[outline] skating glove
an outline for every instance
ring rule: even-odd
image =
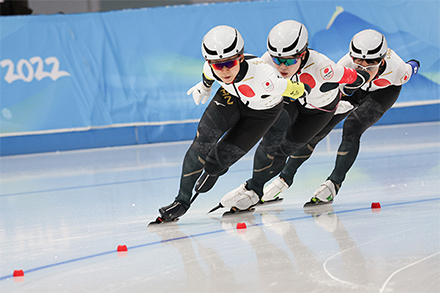
[[[420,66],[420,62],[414,59],[412,59],[407,62],[406,63],[410,65],[411,65],[412,69],[412,75],[410,76],[413,76],[417,74],[419,70]]]
[[[368,72],[361,70],[356,70],[357,74],[357,77],[356,81],[350,84],[346,84],[342,89],[342,93],[346,96],[351,96],[355,91],[361,87],[367,82],[370,77],[370,75]]]
[[[199,105],[200,101],[204,104],[206,103],[209,97],[211,92],[211,88],[206,87],[203,83],[203,81],[201,81],[190,89],[188,90],[187,95],[192,95],[196,105]]]

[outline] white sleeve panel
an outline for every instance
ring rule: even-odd
[[[392,74],[390,78],[390,82],[394,85],[402,85],[406,83],[410,80],[412,73],[412,69],[411,65],[408,64],[403,61],[394,51],[390,49],[389,60],[389,64],[395,72],[395,74]],[[388,55],[386,58],[388,59]]]
[[[287,87],[287,80],[283,78],[279,78],[276,70],[270,65],[266,63],[261,63],[263,64],[259,64],[262,70],[258,70],[256,76],[256,83],[255,83],[260,90],[262,94],[279,95],[283,94]],[[273,83],[273,89],[269,86],[269,83]]]
[[[266,52],[262,55],[261,59],[267,63],[269,64],[273,63],[272,59],[269,53],[267,52]]]
[[[352,68],[353,68],[353,65],[351,60],[352,60],[350,56],[349,57],[349,53],[348,53],[342,57],[337,63],[338,64],[345,67]]]

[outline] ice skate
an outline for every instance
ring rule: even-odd
[[[267,186],[263,189],[264,194],[260,201],[259,201],[258,205],[262,205],[267,204],[278,202],[284,200],[280,196],[281,193],[289,188],[289,185],[280,177],[279,177],[274,180]]]
[[[263,201],[262,200],[258,201],[256,205],[258,206],[269,205],[282,202],[284,199],[285,198],[277,197],[276,198],[271,200]]]
[[[308,208],[318,206],[327,205],[332,203],[333,201],[334,200],[326,201],[327,202],[322,201],[319,199],[315,197],[312,197],[309,202],[306,202],[303,207],[304,208]]]
[[[248,190],[246,187],[246,183],[243,183],[237,188],[231,191],[224,196],[220,201],[219,205],[210,210],[208,213],[210,213],[218,209],[223,207],[230,208],[230,211],[225,213],[233,214],[238,212],[247,211],[252,211],[254,206],[260,201],[259,196],[252,190]]]
[[[239,209],[235,207],[231,207],[229,211],[223,213],[222,217],[228,217],[228,216],[240,214],[245,213],[252,213],[256,210],[255,209],[254,207],[250,207],[246,209]]]
[[[327,180],[322,184],[320,188],[317,189],[314,193],[314,197],[312,197],[310,201],[304,204],[304,208],[309,207],[317,206],[320,205],[331,204],[333,201],[337,193],[337,189],[339,189],[331,180]]]
[[[161,207],[159,210],[160,216],[156,218],[157,219],[149,224],[161,224],[166,222],[170,222],[177,221],[180,217],[186,213],[187,209],[180,202],[176,201],[171,204],[167,206]]]

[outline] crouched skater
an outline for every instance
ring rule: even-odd
[[[319,205],[332,203],[343,183],[349,170],[356,160],[360,146],[360,139],[363,133],[380,119],[391,107],[396,101],[399,95],[403,84],[405,84],[418,72],[420,65],[417,60],[411,60],[404,62],[392,49],[388,48],[387,42],[384,35],[372,29],[366,29],[354,35],[350,43],[349,52],[339,60],[337,64],[366,72],[370,75],[367,83],[350,95],[344,95],[339,107],[331,121],[313,138],[303,147],[291,156],[279,177],[264,189],[264,196],[268,198],[274,198],[291,186],[298,168],[311,156],[317,144],[328,135],[333,128],[346,117],[343,127],[342,141],[339,146],[334,168],[327,180],[315,192],[310,201],[306,203],[303,207],[311,207]]]
[[[271,191],[263,190],[264,184],[279,173],[285,165],[287,158],[303,146],[326,126],[333,117],[341,98],[340,84],[344,92],[351,93],[365,84],[369,77],[368,73],[362,71],[336,64],[326,56],[314,50],[308,48],[308,33],[306,28],[303,24],[293,20],[287,20],[278,24],[270,31],[267,41],[267,52],[261,57],[276,69],[280,76],[288,80],[300,81],[310,86],[311,92],[305,97],[301,97],[296,101],[284,100],[284,110],[272,126],[264,136],[255,153],[252,177],[237,188],[226,194],[221,200],[219,206],[231,208],[231,212],[246,209],[258,203],[266,203],[277,199],[277,195],[284,182],[275,181],[271,186]]]
[[[213,83],[217,81],[221,86],[206,109],[199,123],[196,136],[184,158],[178,195],[172,203],[159,209],[160,214],[155,223],[174,221],[186,213],[192,202],[193,189],[197,181],[196,194],[209,191],[220,176],[227,172],[228,168],[249,151],[261,138],[275,121],[283,109],[283,96],[295,100],[307,93],[304,84],[279,78],[273,68],[261,59],[244,53],[244,41],[237,29],[222,24],[210,30],[204,37],[202,43],[202,53],[205,61],[203,69],[202,80],[188,91],[188,95],[192,94],[196,104],[206,103],[210,95]]]

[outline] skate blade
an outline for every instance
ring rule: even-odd
[[[149,223],[148,226],[158,225],[161,224],[170,223],[174,223],[178,221],[180,219],[178,218],[177,218],[171,221],[166,221],[162,218],[161,217],[157,217],[156,220]]]
[[[283,198],[278,197],[272,200],[262,201],[260,200],[257,204],[257,206],[262,206],[269,205],[277,203],[280,203],[285,199]]]
[[[220,202],[216,207],[212,208],[208,213],[209,214],[215,211],[220,208],[223,208],[223,206]]]
[[[231,210],[224,213],[223,213],[222,217],[226,217],[236,215],[242,214],[253,213],[255,210],[256,209],[252,207],[245,210],[240,210],[231,208]]]
[[[304,205],[303,209],[304,213],[315,216],[317,215],[334,212],[334,209],[330,202],[322,202],[318,204],[315,203],[315,204]]]

